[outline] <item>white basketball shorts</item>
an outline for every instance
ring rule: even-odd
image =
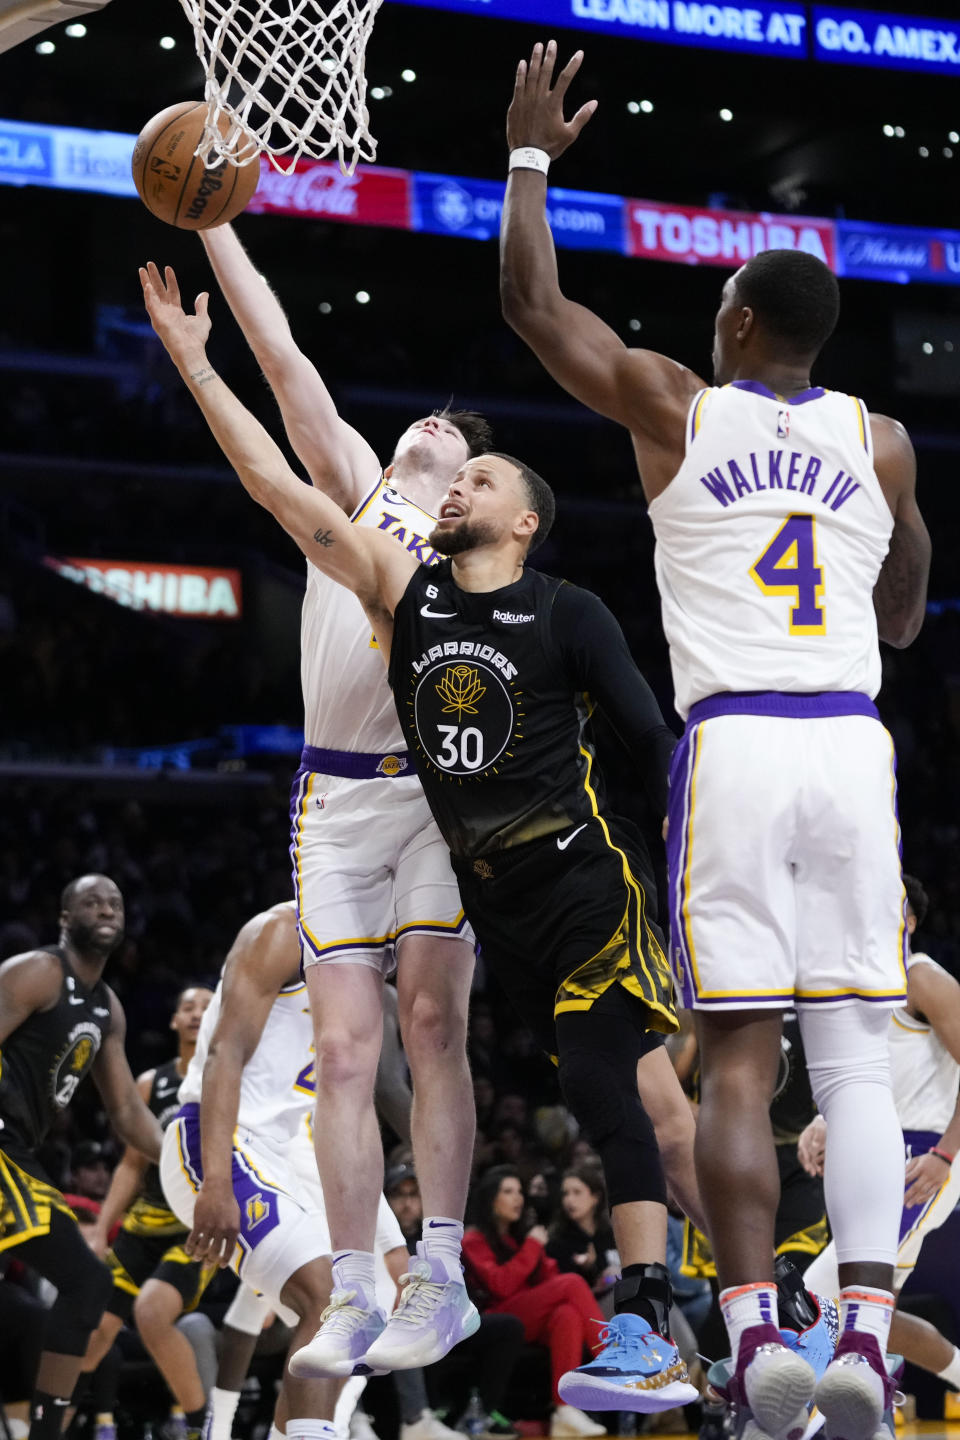
[[[274,1310],[282,1308],[280,1296],[286,1281],[300,1268],[317,1258],[331,1255],[331,1245],[324,1212],[317,1207],[313,1193],[304,1194],[295,1169],[286,1155],[243,1129],[235,1131],[232,1161],[233,1192],[240,1208],[240,1232],[230,1265],[242,1281],[265,1296]],[[202,1182],[199,1105],[186,1103],[165,1131],[160,1164],[161,1183],[169,1205],[184,1225],[192,1227],[195,1201]]]
[[[473,941],[473,933],[466,920],[447,848],[434,821],[417,778],[403,771],[409,762],[404,755],[365,755],[306,748],[293,785],[291,801],[291,852],[303,965],[323,963],[363,963],[390,974],[403,941],[411,935],[431,935]]]
[[[906,988],[905,892],[902,886],[893,743],[868,698],[848,691],[813,695],[718,695],[694,705],[671,767],[668,840],[672,962],[685,1007],[708,1010],[848,1004],[862,1000],[893,1008],[904,1003]]]

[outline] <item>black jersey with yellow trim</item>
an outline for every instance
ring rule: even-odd
[[[492,592],[468,592],[455,584],[449,559],[434,566],[422,565],[414,574],[395,611],[389,678],[402,728],[433,814],[453,854],[466,857],[488,854],[566,829],[600,812],[604,801],[602,782],[586,732],[594,702],[600,706],[634,758],[660,814],[665,809],[669,761],[675,742],[612,614],[593,593],[528,568],[515,583]]]
[[[31,1174],[36,1165],[34,1156],[58,1115],[67,1107],[80,1083],[88,1074],[111,1027],[111,994],[102,979],[89,988],[74,970],[61,946],[41,947],[59,959],[62,972],[61,991],[55,1004],[49,1010],[32,1012],[0,1045],[0,1148]]]
[[[157,1066],[153,1076],[147,1105],[159,1123],[164,1130],[179,1110],[178,1092],[182,1082],[177,1059],[173,1058]],[[144,1175],[138,1206],[156,1207],[165,1211],[169,1209],[160,1181],[159,1166],[151,1164]]]

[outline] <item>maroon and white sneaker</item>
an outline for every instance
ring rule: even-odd
[[[828,1440],[873,1440],[881,1430],[881,1422],[892,1403],[896,1388],[895,1382],[888,1374],[884,1357],[876,1337],[850,1329],[841,1335],[835,1356],[817,1386],[815,1396],[817,1406],[825,1418],[825,1434]]]
[[[761,1435],[771,1440],[802,1440],[809,1422],[808,1408],[816,1386],[815,1372],[805,1360],[784,1345],[779,1329],[772,1324],[762,1324],[745,1329],[740,1342],[737,1369],[730,1386],[731,1398],[737,1403],[749,1407],[753,1422],[751,1429],[752,1440],[758,1440]]]

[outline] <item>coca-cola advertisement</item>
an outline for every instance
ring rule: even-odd
[[[299,159],[292,174],[276,171],[264,156],[259,186],[246,210],[255,213],[291,214],[346,223],[409,229],[411,208],[411,176],[409,172],[378,167],[359,166],[353,175],[343,175],[337,163]]]

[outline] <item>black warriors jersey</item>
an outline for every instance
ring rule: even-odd
[[[449,560],[434,567],[423,566],[414,574],[395,612],[389,678],[401,723],[430,807],[453,854],[471,857],[518,845],[590,818],[601,804],[592,754],[583,736],[591,705],[584,693],[589,678],[580,647],[601,614],[617,638],[624,662],[635,670],[617,623],[594,595],[533,570],[525,570],[517,582],[490,593],[468,592],[454,583]]]
[[[48,1011],[35,1011],[10,1034],[0,1049],[0,1147],[17,1162],[19,1156],[30,1156],[44,1140],[56,1116],[69,1104],[76,1090],[90,1070],[111,1025],[110,992],[102,979],[89,989],[72,968],[61,947],[43,947],[58,958],[64,975],[57,1003]]]

